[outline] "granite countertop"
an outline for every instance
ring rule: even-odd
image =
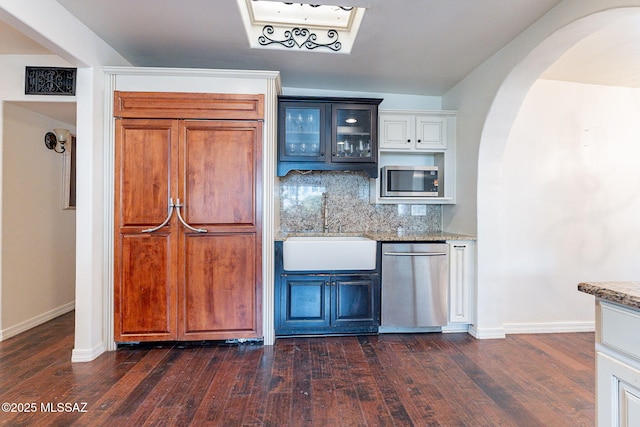
[[[284,241],[288,237],[300,236],[305,237],[312,237],[325,236],[329,237],[352,236],[359,236],[366,237],[372,240],[389,242],[390,241],[406,242],[421,241],[435,241],[458,240],[477,240],[473,236],[444,232],[435,232],[413,233],[406,232],[401,234],[389,232],[373,232],[351,233],[332,233],[304,232],[278,232],[275,237],[275,241]]]
[[[578,284],[578,290],[588,294],[590,294],[607,301],[618,303],[632,308],[640,310],[640,282],[633,281],[635,282],[585,282]]]

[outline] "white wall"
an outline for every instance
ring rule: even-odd
[[[62,171],[53,171],[54,167],[62,168],[62,160],[59,155],[51,157],[47,149],[42,150],[45,131],[59,126],[73,130],[74,124],[62,123],[21,108],[9,102],[54,104],[75,102],[75,96],[24,95],[25,65],[38,66],[68,67],[69,63],[54,55],[0,55],[0,67],[3,77],[0,81],[0,150],[3,154],[1,188],[3,205],[8,211],[2,213],[2,243],[0,247],[1,268],[0,273],[0,340],[10,337],[73,308],[74,298],[74,278],[75,259],[63,261],[59,265],[48,249],[69,248],[67,238],[75,237],[75,212],[62,212],[60,203]],[[59,243],[54,241],[55,230],[50,225],[53,218],[60,219],[64,237]],[[41,246],[35,244],[36,237],[30,230],[42,231],[45,239]],[[34,220],[34,215],[39,215],[40,210],[46,219],[34,226],[25,219]],[[47,190],[39,184],[44,179],[42,173],[50,177]],[[48,190],[56,197],[54,204],[49,204],[49,196],[43,197]],[[15,144],[26,139],[34,144],[30,145]],[[53,283],[55,279],[60,280],[60,284]],[[73,229],[68,229],[70,221]],[[20,167],[26,161],[25,168]],[[29,178],[24,179],[25,172]]]
[[[17,132],[25,130],[29,133],[35,132],[39,135],[32,141],[41,141],[43,145],[44,128],[51,129],[59,123],[27,111],[24,115],[16,113],[16,106],[11,106],[7,101],[14,101],[22,103],[46,103],[50,104],[75,102],[75,96],[56,96],[24,95],[25,66],[51,66],[68,67],[69,63],[54,55],[0,55],[0,67],[2,74],[0,81],[0,152],[4,152],[5,139],[15,142]],[[26,305],[25,301],[34,296],[29,286],[22,294],[20,287],[20,273],[13,271],[4,271],[5,267],[11,269],[15,262],[11,261],[16,254],[13,240],[6,243],[4,239],[0,251],[1,266],[0,273],[0,341],[49,319],[53,316],[73,307],[74,297],[70,298],[63,292],[64,303],[57,298],[48,298],[39,303],[29,305],[29,308],[19,313]],[[10,170],[1,172],[5,182],[1,186],[0,198],[3,202],[2,207],[15,205],[14,194],[6,197],[3,192],[20,191],[15,185],[20,182],[13,178],[17,165],[10,160],[6,161]],[[3,231],[16,233],[12,225],[7,226],[7,220],[11,219],[12,210],[6,213],[2,212]],[[15,152],[16,146],[12,145],[5,155],[20,156],[25,155],[23,151]],[[30,129],[27,123],[28,117],[35,117],[38,130]],[[4,121],[7,114],[10,119],[10,127],[5,129]],[[46,148],[41,155],[50,160]],[[43,263],[48,264],[52,262],[49,258],[45,258]],[[64,128],[72,128],[74,124],[64,124]],[[60,210],[59,198],[55,207]],[[47,280],[45,286],[50,287],[51,283]],[[61,178],[61,171],[54,179]],[[3,113],[6,108],[10,108],[8,113]],[[52,184],[61,185],[58,181]],[[75,212],[69,215],[75,216]],[[70,274],[74,274],[72,269]]]
[[[2,77],[0,80],[0,100],[22,101],[43,102],[75,102],[75,96],[63,96],[25,95],[25,66],[69,67],[73,65],[54,55],[0,55],[0,68],[2,71]]]
[[[564,0],[470,74],[443,97],[443,109],[458,109],[458,134],[457,199],[461,203],[443,209],[443,222],[448,231],[477,234],[477,269],[476,320],[471,332],[478,338],[496,338],[505,336],[504,313],[506,309],[505,290],[509,285],[505,275],[506,264],[502,256],[505,252],[506,232],[499,207],[504,199],[503,157],[510,131],[527,92],[543,72],[573,45],[596,31],[631,15],[640,13],[640,0]]]
[[[640,157],[640,90],[540,80],[534,85],[524,101],[512,128],[503,159],[503,196],[501,205],[505,239],[503,249],[505,290],[504,319],[506,332],[530,332],[553,329],[593,329],[594,311],[593,298],[578,292],[575,285],[581,281],[636,280],[640,275],[640,265],[636,259],[640,249],[640,170],[637,165]]]
[[[1,289],[2,296],[0,336],[5,339],[65,312],[73,309],[75,292],[75,210],[62,210],[62,176],[63,156],[47,149],[43,142],[44,133],[58,127],[74,130],[69,124],[56,121],[5,101],[3,110],[2,155],[2,263]]]
[[[531,86],[548,67],[579,41],[608,25],[614,25],[618,19],[623,19],[632,14],[640,14],[640,0],[563,0],[554,8],[481,65],[445,94],[442,99],[443,109],[458,110],[457,132],[458,148],[457,188],[459,204],[445,208],[445,226],[451,231],[474,235],[479,233],[478,218],[478,206],[485,203],[488,198],[479,196],[483,193],[495,194],[494,187],[497,183],[483,176],[482,168],[489,168],[497,177],[507,137],[520,106]]]
[[[347,97],[382,98],[383,100],[379,107],[380,110],[404,109],[407,110],[441,110],[441,96],[431,96],[400,94],[387,93],[359,92],[344,91],[309,89],[303,88],[283,87],[282,91],[284,95],[307,96]]]

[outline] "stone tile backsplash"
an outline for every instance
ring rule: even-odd
[[[326,192],[328,199],[328,216],[329,232],[357,233],[362,232],[395,232],[401,226],[406,233],[442,231],[442,209],[440,205],[419,205],[426,207],[426,216],[411,216],[411,205],[405,204],[393,205],[369,204],[369,178],[362,172],[339,172],[317,171],[302,173],[293,171],[280,179],[279,189],[280,209],[280,232],[323,232],[323,222],[322,195]]]

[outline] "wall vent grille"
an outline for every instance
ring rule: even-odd
[[[67,95],[74,96],[76,87],[76,68],[44,67],[33,67],[27,66],[25,70],[25,95]]]

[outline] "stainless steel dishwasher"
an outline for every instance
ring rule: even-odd
[[[448,245],[444,243],[382,243],[382,259],[381,332],[390,332],[423,328],[432,328],[446,325],[448,318],[447,302],[448,298]]]

